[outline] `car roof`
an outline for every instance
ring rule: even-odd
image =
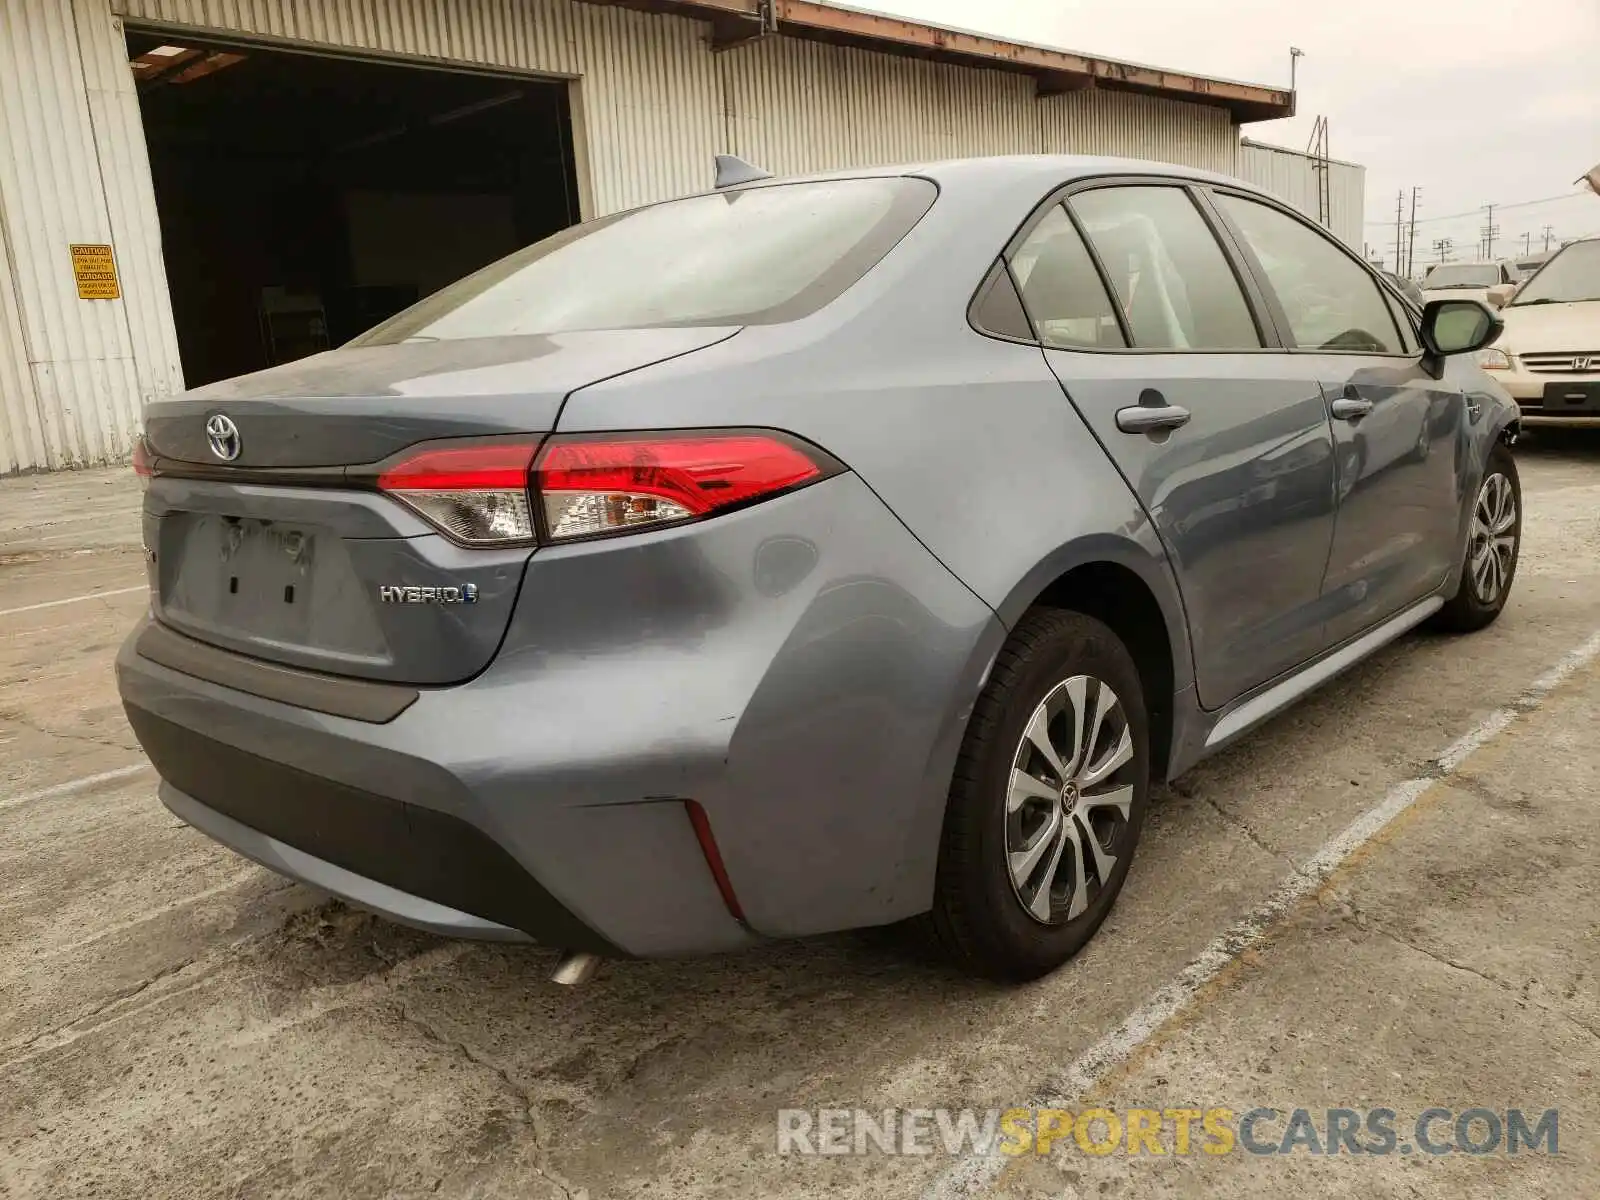
[[[1108,156],[1066,155],[1009,155],[921,161],[806,173],[763,180],[746,186],[761,186],[782,183],[897,176],[922,176],[939,183],[957,183],[977,176],[989,181],[1014,180],[1018,185],[1060,183],[1103,175],[1173,177],[1231,186],[1273,199],[1270,194],[1236,177],[1206,169],[1149,160]]]

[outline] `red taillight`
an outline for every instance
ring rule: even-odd
[[[743,430],[722,432],[574,435],[552,438],[543,445],[527,440],[425,445],[379,471],[376,485],[463,545],[476,546],[518,545],[534,541],[533,503],[540,505],[546,539],[552,542],[632,531],[701,518],[820,479],[840,469],[830,458],[783,434]]]
[[[701,805],[693,800],[686,800],[685,804],[691,824],[717,888],[730,914],[742,922],[744,916],[713,834],[708,817]]]
[[[547,535],[553,541],[620,532],[689,520],[741,505],[820,478],[826,473],[822,465],[796,443],[780,435],[755,432],[699,433],[557,438],[546,444],[535,465],[533,485],[542,505]]]
[[[144,438],[141,434],[134,441],[131,459],[132,467],[142,487],[148,487],[153,468],[148,447]]]
[[[376,485],[418,513],[458,542],[476,546],[500,546],[532,542],[534,533],[528,490],[529,468],[537,441],[483,443],[422,449],[381,471]]]

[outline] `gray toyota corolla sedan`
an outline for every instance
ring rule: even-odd
[[[445,289],[340,349],[150,406],[140,455],[152,609],[118,657],[120,692],[172,812],[247,857],[396,919],[452,935],[538,942],[567,951],[560,977],[582,977],[598,956],[686,955],[918,917],[967,969],[1013,980],[1047,973],[1083,946],[1111,909],[1132,863],[1152,779],[1168,779],[1424,620],[1458,632],[1493,622],[1513,582],[1521,523],[1513,404],[1473,361],[1500,327],[1477,301],[1436,301],[1419,317],[1346,247],[1279,202],[1225,177],[1132,161],[1039,156],[972,160],[777,180],[732,164],[733,185],[573,227]]]

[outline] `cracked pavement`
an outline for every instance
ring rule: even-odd
[[[143,606],[139,583],[137,492],[125,470],[0,481],[0,610],[51,604],[0,618],[0,1115],[0,1197],[516,1197],[531,1200],[916,1196],[948,1159],[781,1158],[774,1153],[777,1108],[1022,1105],[1394,785],[1424,775],[1448,744],[1500,707],[1522,713],[1274,926],[1134,1057],[1097,1083],[1094,1097],[1122,1105],[1323,1108],[1341,1105],[1561,1108],[1561,1155],[1407,1158],[1057,1156],[1019,1161],[995,1188],[1016,1198],[1095,1196],[1567,1196],[1600,1194],[1600,919],[1600,805],[1600,666],[1586,666],[1536,705],[1518,704],[1532,680],[1600,627],[1600,436],[1543,438],[1519,448],[1528,518],[1513,604],[1496,627],[1471,639],[1409,637],[1156,795],[1127,891],[1096,941],[1054,978],[1014,990],[959,979],[884,932],[824,938],[697,962],[613,963],[576,991],[549,985],[550,951],[448,942],[388,924],[256,868],[180,824],[159,803],[147,772],[28,800],[31,794],[140,761],[109,674],[114,649]]]

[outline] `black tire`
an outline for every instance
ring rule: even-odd
[[[1507,603],[1520,555],[1520,538],[1523,515],[1519,477],[1515,459],[1508,445],[1499,441],[1491,452],[1469,522],[1473,528],[1466,540],[1462,576],[1457,592],[1433,618],[1431,624],[1438,630],[1455,633],[1473,632],[1484,628],[1496,620]],[[1513,539],[1509,568],[1505,570],[1503,581],[1491,596],[1485,596],[1474,577],[1473,559],[1480,546],[1475,520],[1487,489],[1491,487],[1491,480],[1498,475],[1507,481],[1515,508],[1514,522],[1508,527]]]
[[[1150,751],[1147,710],[1138,673],[1129,651],[1106,624],[1080,613],[1042,608],[1026,615],[1001,652],[974,710],[956,767],[943,829],[933,908],[925,924],[942,951],[965,971],[995,979],[1023,982],[1047,974],[1071,958],[1091,939],[1116,902],[1136,847],[1149,793]],[[1050,922],[1042,922],[1028,912],[1007,863],[1016,822],[1024,813],[1007,814],[1013,767],[1018,756],[1030,753],[1021,743],[1036,709],[1078,675],[1108,686],[1120,705],[1106,721],[1104,736],[1119,742],[1122,730],[1132,739],[1132,758],[1096,787],[1098,797],[1131,786],[1132,800],[1125,818],[1114,808],[1091,808],[1086,788],[1080,828],[1116,857],[1104,880],[1088,865],[1084,874],[1087,907],[1071,917],[1072,895],[1058,905],[1048,882],[1035,889],[1035,903],[1050,910]],[[1106,762],[1111,758],[1109,741],[1089,746],[1082,760]],[[1086,842],[1079,842],[1085,865],[1096,857]],[[1063,824],[1072,821],[1070,801],[1062,799]],[[1053,801],[1028,801],[1053,812]],[[1067,888],[1077,874],[1069,864]]]

